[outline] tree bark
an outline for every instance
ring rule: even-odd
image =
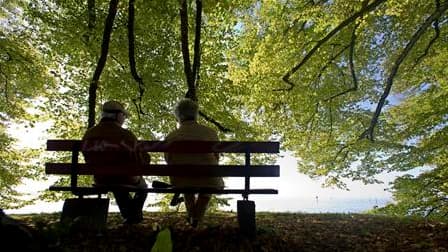
[[[108,15],[106,19],[101,48],[101,54],[99,59],[91,82],[89,87],[88,112],[88,129],[95,125],[95,114],[96,96],[96,92],[98,88],[98,83],[106,62],[109,48],[110,39],[112,31],[112,27],[117,10],[118,0],[110,0],[109,6]]]
[[[143,79],[139,75],[136,68],[135,55],[135,35],[134,31],[135,11],[135,0],[129,0],[128,13],[128,51],[130,68],[131,74],[134,79],[138,84],[139,93],[138,98],[134,99],[134,102],[137,108],[138,116],[140,119],[140,114],[144,114],[141,106],[143,97],[145,90]]]
[[[193,76],[194,84],[195,90],[199,84],[199,78],[200,60],[201,54],[200,41],[201,37],[202,15],[202,4],[201,0],[196,0],[196,9],[195,30],[194,51],[194,56],[192,72]]]
[[[96,19],[95,6],[95,0],[88,0],[88,26],[89,32],[92,32],[95,26]]]
[[[182,52],[184,64],[184,72],[186,76],[188,90],[186,93],[185,97],[197,101],[197,94],[196,90],[199,83],[199,74],[201,54],[200,43],[201,36],[202,16],[202,0],[196,0],[195,34],[194,47],[194,53],[193,66],[191,66],[189,47],[188,34],[188,6],[186,0],[181,0],[180,16],[181,24],[181,42]],[[199,111],[199,115],[209,122],[215,125],[220,131],[225,132],[230,132],[230,130],[222,125],[218,122],[204,113],[203,111]]]
[[[181,0],[180,17],[181,23],[180,28],[181,26],[181,43],[183,59],[184,67],[184,71],[186,78],[188,90],[186,96],[188,98],[193,100],[197,100],[196,95],[194,76],[191,67],[188,36],[188,9],[187,0]]]

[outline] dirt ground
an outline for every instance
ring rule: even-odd
[[[330,251],[448,251],[448,225],[443,222],[431,222],[423,219],[390,217],[361,214],[313,214],[291,213],[257,213],[257,233],[255,238],[251,239],[245,237],[240,234],[236,213],[212,213],[207,215],[203,223],[196,228],[192,228],[186,221],[183,213],[146,212],[142,223],[134,225],[124,225],[119,215],[115,213],[109,213],[107,227],[103,232],[94,232],[74,226],[60,225],[58,214],[19,215],[13,216],[27,225],[39,240],[39,250],[46,251],[151,251],[159,232],[167,228],[170,232],[172,251]]]

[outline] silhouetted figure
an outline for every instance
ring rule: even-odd
[[[175,106],[175,115],[179,125],[178,129],[171,132],[166,138],[167,142],[192,140],[201,141],[218,141],[218,137],[216,131],[209,127],[202,125],[197,122],[198,112],[198,107],[197,103],[190,99],[183,99]],[[188,214],[189,221],[195,228],[202,219],[206,211],[209,202],[211,198],[211,194],[201,194],[184,193],[184,199]],[[187,164],[210,165],[218,164],[219,156],[217,153],[203,153],[199,154],[185,153],[165,153],[165,159],[168,164]],[[223,188],[224,184],[222,177],[170,177],[171,184],[176,187],[200,187]]]
[[[87,130],[83,138],[84,143],[83,152],[87,164],[108,164],[113,165],[120,164],[130,164],[129,169],[133,169],[132,164],[148,164],[151,160],[147,153],[138,152],[136,148],[138,141],[136,136],[129,130],[121,128],[128,114],[124,107],[121,103],[114,101],[108,101],[102,105],[102,117],[99,123],[93,127]],[[122,216],[125,220],[125,224],[133,224],[141,222],[143,218],[142,210],[147,194],[146,192],[136,192],[133,197],[129,192],[116,190],[113,193]],[[98,176],[94,177],[96,186],[125,185],[134,186],[138,188],[147,188],[147,185],[142,176]],[[104,145],[104,141],[111,141]],[[99,148],[105,152],[98,152]],[[95,151],[88,152],[89,148]]]

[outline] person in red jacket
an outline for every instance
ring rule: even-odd
[[[108,101],[102,105],[102,113],[100,122],[93,127],[87,130],[83,138],[83,153],[86,163],[91,164],[109,164],[113,165],[122,164],[128,164],[130,169],[132,169],[141,164],[147,164],[151,161],[148,153],[138,152],[137,147],[138,141],[136,136],[129,130],[121,128],[128,114],[124,107],[120,102],[114,101]],[[147,196],[147,192],[136,192],[133,197],[129,192],[116,190],[113,193],[121,214],[127,224],[133,224],[141,222],[143,218],[142,209]],[[138,188],[145,188],[148,186],[142,176],[102,176],[96,175],[94,178],[96,186],[104,186],[117,185],[134,186]]]

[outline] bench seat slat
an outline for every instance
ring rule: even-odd
[[[156,176],[208,176],[213,177],[217,176],[222,177],[243,177],[247,176],[254,177],[280,177],[279,166],[277,165],[252,165],[247,168],[243,165],[177,165],[169,165],[157,164],[141,166],[141,169],[129,169],[128,167],[118,166],[104,165],[78,164],[78,175],[90,175],[107,173],[109,175],[133,175]],[[71,163],[46,163],[45,174],[70,175],[71,173]]]
[[[222,194],[242,194],[246,192],[244,189],[226,189],[204,188],[147,188],[142,191],[150,193],[199,193]],[[68,191],[72,192],[76,195],[89,195],[104,194],[109,191],[116,190],[124,190],[132,192],[141,191],[142,190],[134,187],[124,186],[119,186],[115,187],[111,186],[107,187],[81,187],[73,188],[69,186],[51,186],[50,189],[52,191]],[[278,194],[278,190],[274,189],[248,189],[249,194]]]
[[[228,141],[216,142],[218,141],[181,141],[169,143],[165,141],[139,141],[139,150],[146,152],[160,152],[183,153],[205,153],[209,152],[226,153],[242,153],[249,151],[252,153],[279,153],[279,142],[252,142],[248,141],[244,142]],[[64,151],[81,150],[82,140],[47,140],[47,151]]]

